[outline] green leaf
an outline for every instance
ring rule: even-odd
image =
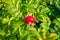
[[[6,35],[5,34],[4,30],[0,30],[0,35],[2,36]]]
[[[31,40],[30,36],[28,34],[27,39],[27,40]]]
[[[50,33],[49,38],[52,40],[54,40],[58,38],[58,35],[55,33]]]
[[[9,19],[8,18],[4,18],[2,21],[3,24],[5,24],[9,22]]]

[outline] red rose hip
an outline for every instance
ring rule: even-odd
[[[29,24],[33,24],[34,22],[34,17],[32,16],[29,16],[25,17],[25,23]]]

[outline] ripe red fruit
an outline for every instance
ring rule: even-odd
[[[25,23],[29,24],[33,24],[34,22],[34,17],[32,16],[29,16],[25,17]]]

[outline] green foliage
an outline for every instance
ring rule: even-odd
[[[60,0],[0,0],[0,40],[60,40],[60,29],[59,31],[60,27]],[[26,24],[24,21],[24,20],[27,15],[31,15],[34,16],[35,20],[35,23],[31,25]]]

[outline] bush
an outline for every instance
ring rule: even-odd
[[[0,40],[60,40],[60,29],[59,31],[60,27],[60,0],[0,0]],[[24,21],[27,16],[33,16],[33,17],[35,21],[33,24],[29,24]],[[29,17],[28,19],[30,19]]]

